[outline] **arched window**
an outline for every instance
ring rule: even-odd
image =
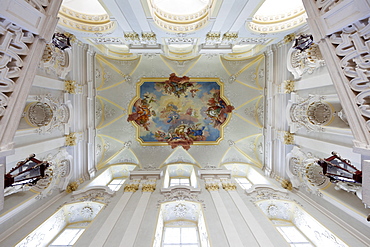
[[[78,239],[83,233],[85,230],[86,225],[83,223],[74,223],[76,224],[71,224],[66,227],[51,243],[48,247],[72,246],[75,244]]]
[[[167,165],[164,180],[163,188],[166,188],[174,186],[190,186],[196,188],[198,187],[194,166],[190,164],[170,164],[172,165]]]
[[[228,170],[232,171],[231,175],[234,179],[239,185],[241,187],[245,190],[250,189],[253,185],[262,184],[271,184],[266,178],[251,165],[242,163],[231,163],[229,164],[224,164],[223,166]]]
[[[193,247],[198,246],[206,247],[210,246],[206,229],[205,221],[203,215],[202,206],[200,203],[187,201],[174,201],[170,202],[162,203],[160,209],[154,242],[153,247],[160,247],[189,246]]]
[[[113,191],[118,191],[124,183],[127,178],[132,170],[135,169],[136,165],[132,165],[126,164],[124,165],[113,165],[108,168],[88,184],[86,187],[99,186],[107,186]]]
[[[271,221],[286,240],[291,246],[348,246],[308,213],[300,206],[295,202],[290,200],[276,199],[268,199],[255,202],[255,203]]]
[[[62,207],[20,242],[15,247],[22,247],[37,246],[41,247],[46,246],[72,246],[83,233],[86,228],[97,215],[104,206],[105,203],[89,201],[78,202],[67,204]]]
[[[280,220],[271,220],[274,224],[276,228],[283,236],[288,243],[292,246],[313,246],[306,236],[290,221]]]

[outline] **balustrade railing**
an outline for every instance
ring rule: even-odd
[[[13,149],[13,139],[19,123],[20,118],[40,60],[43,54],[46,43],[50,42],[58,21],[57,16],[62,0],[51,1],[49,0],[3,0],[0,6],[0,156],[4,156],[2,153]]]
[[[308,17],[308,21],[315,41],[319,46],[331,77],[346,115],[354,137],[354,151],[362,154],[362,169],[369,172],[369,175],[364,173],[364,177],[369,177],[370,171],[367,167],[370,162],[365,162],[370,155],[370,65],[370,0],[303,0]],[[364,189],[369,188],[370,180],[364,180],[363,185],[363,202],[370,206],[370,189]]]

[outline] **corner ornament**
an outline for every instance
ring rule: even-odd
[[[294,143],[294,134],[293,134],[289,132],[285,132],[284,139],[284,144],[289,145],[293,145]]]
[[[65,136],[65,145],[68,146],[75,146],[76,144],[76,138],[77,140],[75,133],[71,133]]]
[[[291,80],[287,80],[283,83],[285,83],[285,93],[288,94],[289,94],[295,91],[295,82]]]
[[[70,94],[76,94],[76,85],[75,81],[70,80],[66,80],[64,81],[65,85],[64,83],[65,87],[65,91]]]

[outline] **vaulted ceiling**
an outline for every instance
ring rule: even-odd
[[[59,13],[61,26],[80,40],[95,46],[99,52],[95,60],[96,102],[96,151],[98,169],[113,164],[136,164],[140,166],[153,165],[159,167],[167,164],[183,162],[193,164],[200,167],[213,166],[237,162],[249,164],[262,168],[264,162],[263,158],[264,95],[266,76],[265,58],[262,52],[267,46],[281,41],[287,34],[292,33],[305,22],[305,13],[301,1],[291,2],[265,3],[276,6],[273,12],[259,0],[248,1],[236,0],[193,0],[190,6],[189,1],[129,0],[124,1],[106,0],[100,2],[65,0]],[[222,132],[222,140],[216,144],[204,145],[194,145],[187,151],[180,146],[174,149],[167,145],[142,145],[138,140],[137,125],[127,121],[128,116],[132,111],[133,99],[138,95],[137,84],[144,78],[161,78],[165,81],[172,72],[180,77],[187,76],[193,81],[202,78],[217,78],[223,85],[223,95],[235,109],[229,116]]]

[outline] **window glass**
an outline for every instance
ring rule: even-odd
[[[277,229],[283,236],[290,245],[291,246],[313,246],[301,232],[294,226],[276,226]]]
[[[246,178],[235,178],[236,182],[244,189],[248,189],[252,187],[252,183]]]
[[[73,229],[66,228],[65,230],[60,233],[58,237],[54,240],[50,246],[52,247],[55,246],[72,246],[78,239],[84,231],[86,229],[77,229],[73,228]]]
[[[198,236],[197,232],[196,227],[166,227],[165,230],[164,234],[163,247],[176,247],[195,247],[199,246],[198,241]]]
[[[125,181],[125,179],[113,179],[107,186],[113,191],[118,191],[122,185]]]
[[[190,186],[190,182],[189,178],[171,178],[170,182],[170,186],[183,185],[185,185]]]

